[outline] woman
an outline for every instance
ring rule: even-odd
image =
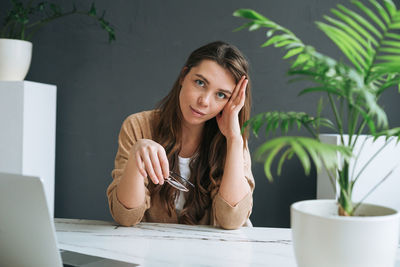
[[[113,181],[108,188],[107,192],[111,214],[115,221],[125,226],[134,225],[141,221],[170,223],[203,224],[217,226],[226,229],[235,229],[245,224],[249,217],[252,209],[252,194],[254,187],[254,181],[251,171],[250,157],[247,145],[247,132],[241,134],[241,127],[249,117],[251,104],[248,65],[247,61],[237,48],[224,42],[212,42],[192,52],[170,92],[160,103],[156,110],[142,112],[129,116],[123,123],[119,137],[119,146],[115,161],[115,168],[112,173]],[[172,173],[177,173],[186,178],[193,184],[186,193],[177,189],[171,181],[176,179],[177,183],[185,183]]]

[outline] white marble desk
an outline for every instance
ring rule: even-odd
[[[238,266],[242,267],[251,266],[296,267],[292,246],[290,229],[264,228],[257,227],[251,228],[243,228],[236,230],[224,230],[206,226],[193,226],[174,224],[141,223],[134,227],[119,227],[110,222],[67,219],[55,219],[55,223],[59,248],[87,254],[135,263],[145,267],[160,266]]]
[[[111,222],[69,219],[55,219],[55,223],[59,248],[91,255],[135,263],[145,267],[190,266],[236,266],[245,267],[249,266],[296,267],[292,245],[290,229],[257,227],[251,228],[241,228],[237,230],[224,230],[206,226],[193,226],[174,224],[141,223],[134,227],[120,227]],[[397,253],[397,259],[395,267],[400,267],[400,246]]]

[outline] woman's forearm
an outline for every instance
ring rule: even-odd
[[[226,201],[232,206],[234,206],[247,195],[250,191],[250,187],[244,175],[243,143],[242,137],[234,139],[227,139],[227,153],[225,165],[219,192],[222,198]]]
[[[124,172],[118,185],[116,189],[117,191],[117,198],[126,208],[130,209],[135,208],[140,206],[144,203],[145,199],[145,192],[144,177],[140,173],[133,155],[131,155],[128,160],[127,164],[126,164]]]

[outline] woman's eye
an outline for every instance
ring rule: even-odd
[[[205,83],[203,81],[199,80],[195,80],[195,83],[200,86],[203,87],[204,87]]]
[[[226,95],[224,93],[220,92],[218,92],[217,95],[217,97],[221,99],[225,99],[226,97]]]

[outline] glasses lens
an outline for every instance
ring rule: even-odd
[[[177,181],[180,181],[178,182],[186,187],[189,187],[189,185],[194,188],[195,186],[188,180],[184,178],[178,174],[172,171],[170,171],[170,175],[169,177],[173,178]]]
[[[187,188],[173,177],[169,176],[171,177],[167,177],[169,178],[165,181],[175,188],[181,191],[187,192],[189,191],[188,188]]]

